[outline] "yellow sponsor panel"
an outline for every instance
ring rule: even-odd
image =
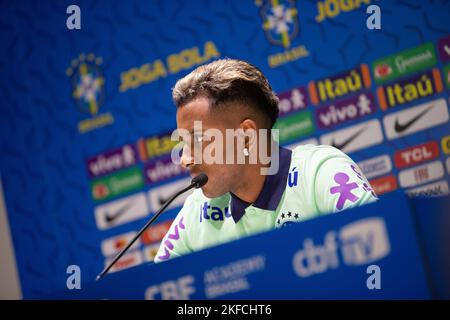
[[[442,149],[445,154],[450,154],[450,136],[446,136],[442,138],[441,143]]]

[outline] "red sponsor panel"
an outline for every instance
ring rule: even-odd
[[[152,227],[151,227],[142,234],[141,239],[142,243],[145,245],[151,244],[156,242],[160,242],[164,237],[167,232],[168,232],[173,220],[168,220],[168,221],[157,224]]]
[[[385,193],[391,192],[397,189],[398,187],[397,180],[395,176],[394,175],[390,175],[388,176],[387,176],[371,180],[370,179],[370,183],[372,187],[377,195],[381,195]]]
[[[140,264],[143,262],[142,255],[140,251],[132,251],[134,252],[129,252],[124,255],[117,261],[115,265],[113,265],[110,271],[114,272],[132,267]],[[105,265],[109,264],[112,260],[113,259],[108,259],[105,261]]]
[[[400,169],[401,168],[408,167],[422,163],[437,158],[439,155],[439,148],[438,143],[434,141],[429,142],[425,143],[405,149],[396,152],[394,156],[395,166]]]

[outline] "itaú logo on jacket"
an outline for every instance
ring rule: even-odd
[[[338,268],[340,264],[340,259],[346,266],[356,266],[368,264],[383,258],[390,253],[390,244],[384,220],[378,217],[373,217],[356,221],[341,228],[338,232],[334,231],[330,231],[325,234],[323,244],[314,244],[313,239],[307,238],[303,241],[303,248],[295,253],[293,260],[293,268],[296,274],[300,277],[307,277],[325,272],[329,269],[334,269]]]

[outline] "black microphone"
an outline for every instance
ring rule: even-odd
[[[192,179],[190,185],[181,190],[177,192],[165,202],[165,203],[155,214],[141,229],[135,236],[126,246],[126,247],[122,249],[108,266],[104,268],[102,272],[96,277],[96,281],[102,278],[111,268],[123,255],[133,244],[141,235],[159,216],[178,196],[189,190],[193,188],[200,188],[207,183],[208,179],[207,174],[201,173]]]

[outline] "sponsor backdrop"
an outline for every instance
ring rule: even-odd
[[[4,49],[1,54],[1,175],[24,298],[34,298],[65,287],[67,265],[80,265],[83,283],[91,280],[172,192],[189,181],[187,173],[170,161],[170,151],[175,144],[169,137],[176,125],[170,89],[176,81],[197,66],[221,57],[242,58],[262,69],[280,98],[280,118],[277,124],[282,145],[293,147],[299,143],[331,144],[346,152],[360,165],[381,197],[399,188],[411,195],[448,193],[450,178],[450,138],[449,115],[450,61],[450,3],[434,1],[281,1],[232,1],[76,1],[81,8],[82,30],[67,30],[66,25],[68,1],[3,3],[0,31]],[[115,268],[115,272],[152,260],[161,240],[184,199],[180,197],[155,227],[147,232]],[[381,30],[368,30],[366,9],[371,3],[381,6]]]

